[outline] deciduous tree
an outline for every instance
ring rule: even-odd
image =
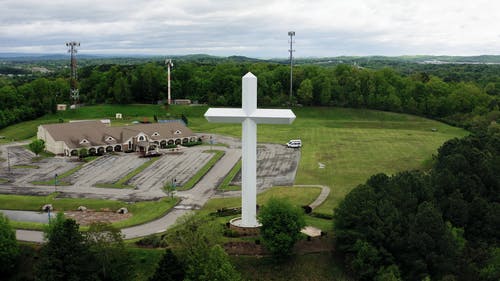
[[[84,236],[80,233],[78,224],[73,219],[65,219],[62,213],[58,213],[56,219],[52,221],[48,228],[45,229],[45,234],[46,242],[41,249],[39,261],[35,269],[36,276],[36,280],[45,281],[61,281],[72,280],[76,281],[83,280],[97,280],[95,273],[94,260],[85,241]]]
[[[93,255],[97,270],[97,275],[100,280],[119,281],[131,280],[133,276],[130,260],[130,256],[125,248],[121,231],[113,226],[109,223],[98,222],[90,225],[89,230],[85,233],[86,243]]]
[[[4,276],[8,276],[12,271],[16,263],[16,260],[19,254],[19,249],[16,238],[15,232],[10,225],[7,217],[0,213],[0,275]]]
[[[39,154],[45,150],[45,143],[43,140],[39,139],[32,141],[29,145],[29,149],[38,156]]]
[[[292,254],[293,247],[300,237],[300,231],[305,225],[305,221],[303,212],[300,208],[293,205],[288,201],[284,199],[271,198],[261,209],[258,215],[259,221],[262,225],[261,230],[261,235],[264,246],[278,259],[284,258]]]
[[[185,272],[184,266],[178,259],[169,247],[163,255],[153,276],[148,281],[180,281],[184,280]]]

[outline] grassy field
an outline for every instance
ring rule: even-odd
[[[40,211],[41,207],[46,204],[52,204],[56,211],[66,211],[75,210],[82,205],[94,210],[107,209],[115,211],[124,206],[134,215],[128,219],[112,224],[120,228],[127,227],[147,222],[157,218],[163,215],[169,210],[178,202],[177,198],[172,199],[167,197],[159,201],[147,201],[132,203],[129,204],[122,201],[97,199],[77,198],[57,198],[57,193],[46,196],[34,196],[6,195],[0,194],[0,209],[11,210],[23,210]],[[11,221],[12,227],[27,229],[42,229],[43,224],[38,223],[20,222]]]
[[[321,188],[297,187],[274,187],[257,195],[257,204],[262,205],[266,203],[271,197],[282,198],[286,198],[292,202],[297,206],[307,205],[314,201],[321,192]],[[215,198],[208,201],[200,211],[202,213],[212,213],[222,208],[233,208],[241,206],[241,198],[237,197],[232,197],[230,198]],[[306,221],[307,225],[315,226],[325,231],[331,231],[333,225],[332,221],[308,216],[306,216]],[[224,225],[230,218],[230,217],[222,217],[217,220]],[[232,217],[237,217],[238,215]]]
[[[411,115],[368,110],[337,108],[293,108],[297,118],[292,125],[258,125],[258,138],[259,142],[285,143],[290,139],[302,139],[303,145],[301,158],[295,184],[320,184],[329,186],[331,190],[329,199],[316,211],[332,215],[332,210],[345,195],[358,184],[362,183],[371,175],[382,172],[390,174],[404,170],[421,168],[427,165],[438,147],[444,142],[449,139],[466,135],[466,131],[435,121]],[[4,135],[8,139],[22,139],[34,137],[38,124],[55,122],[59,120],[109,118],[116,125],[146,118],[152,120],[154,114],[176,116],[183,114],[188,117],[190,128],[197,132],[214,133],[240,137],[241,133],[241,124],[221,124],[209,123],[202,117],[208,107],[170,106],[168,113],[159,105],[100,105],[81,108],[75,111],[68,111],[43,117],[33,121],[25,122],[0,130],[0,135]],[[122,113],[125,119],[115,122],[114,117],[117,112]],[[319,169],[319,163],[325,164],[325,169]]]
[[[382,172],[390,174],[405,170],[423,168],[436,152],[438,147],[448,139],[465,136],[467,132],[462,129],[449,126],[443,123],[411,115],[369,110],[337,108],[297,108],[293,110],[297,117],[292,125],[258,125],[258,142],[286,143],[290,139],[302,139],[303,145],[301,157],[296,179],[296,184],[320,184],[329,186],[331,190],[328,200],[315,211],[332,215],[333,209],[345,195],[357,185],[364,182],[371,175]],[[196,131],[229,135],[239,137],[241,133],[241,126],[232,124],[220,124],[208,123],[202,116],[206,108],[197,107],[193,108],[173,107],[172,111],[182,112],[189,117],[191,128]],[[324,169],[319,169],[319,163],[325,164]]]
[[[295,184],[315,184],[328,185],[332,190],[326,202],[315,211],[331,215],[334,208],[345,195],[357,185],[364,182],[371,175],[382,172],[390,174],[405,170],[429,167],[433,155],[441,144],[450,138],[466,136],[467,132],[436,121],[410,115],[368,110],[333,108],[296,108],[292,110],[298,117],[292,125],[258,125],[258,141],[284,144],[291,139],[302,139],[303,146]],[[196,132],[213,133],[241,137],[241,124],[210,124],[202,117],[208,107],[171,106],[168,113],[158,105],[129,105],[125,106],[101,105],[81,108],[75,111],[68,111],[25,122],[0,130],[0,134],[7,137],[2,142],[31,138],[35,137],[37,125],[73,119],[95,119],[110,118],[114,125],[129,124],[133,121],[152,120],[154,114],[176,116],[183,114],[189,118],[189,127]],[[237,256],[231,257],[234,264],[245,280],[350,280],[342,272],[341,263],[328,252],[298,256],[284,264],[271,263],[267,258]],[[56,209],[73,209],[82,204],[93,209],[106,208],[115,209],[125,206],[124,202],[108,200],[79,199],[73,202],[51,197],[21,196],[15,198],[10,195],[0,195],[0,209],[17,209],[22,205],[23,209],[38,210],[43,204],[52,203]],[[306,205],[312,202],[321,191],[316,188],[276,187],[258,195],[258,204],[264,204],[271,197],[287,197],[297,205]],[[153,219],[168,210],[175,202],[144,202],[126,205],[137,221],[117,223],[119,227]],[[153,270],[163,251],[131,248],[138,280],[146,280]],[[222,207],[239,207],[241,198],[219,198],[208,201],[201,212],[213,212]],[[332,230],[332,221],[306,216],[307,224],[315,226],[327,231]],[[123,113],[124,120],[114,120],[115,113]],[[319,163],[324,164],[324,168],[320,170]],[[227,216],[220,221],[227,221]]]
[[[286,198],[298,206],[307,205],[314,201],[321,192],[320,188],[291,187],[274,187],[264,192],[257,195],[257,204],[264,204],[272,197],[282,198]],[[209,212],[214,212],[221,208],[241,207],[241,198],[237,197],[232,197],[230,198],[218,198],[210,199],[205,205],[202,210]]]
[[[162,106],[156,105],[144,105],[104,105],[84,107],[74,110],[61,111],[54,114],[50,114],[34,120],[20,123],[4,128],[0,130],[0,135],[5,137],[5,139],[0,139],[0,143],[5,142],[9,142],[13,140],[22,140],[32,138],[36,136],[37,128],[39,125],[44,124],[56,123],[62,120],[66,122],[70,120],[103,119],[111,119],[114,126],[115,125],[122,125],[130,123],[133,121],[142,121],[146,119],[153,122],[153,115],[156,114],[160,116],[166,113]],[[124,118],[121,120],[115,120],[115,113],[122,113]]]

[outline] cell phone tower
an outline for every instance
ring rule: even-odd
[[[73,101],[74,105],[74,108],[76,108],[79,100],[79,92],[77,80],[77,62],[76,58],[77,48],[78,47],[80,46],[80,42],[72,41],[71,42],[67,42],[66,45],[68,48],[68,53],[70,53],[71,58],[70,65],[71,69],[70,84],[70,97]]]
[[[293,31],[289,31],[288,34],[290,37],[290,47],[289,51],[290,55],[290,89],[289,98],[290,102],[292,101],[293,85],[293,52],[295,51],[293,48],[293,36],[295,36],[295,32]]]
[[[171,97],[171,68],[173,68],[173,64],[174,65],[171,59],[167,59],[166,58],[165,63],[167,66],[167,81],[168,85],[167,94],[167,103],[169,106],[172,102]]]

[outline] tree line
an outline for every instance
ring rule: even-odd
[[[44,230],[45,243],[40,247],[35,247],[28,251],[24,250],[29,246],[20,247],[17,243],[15,233],[6,217],[0,213],[0,273],[3,280],[37,280],[41,281],[92,280],[122,281],[135,280],[146,276],[138,276],[138,267],[143,266],[135,261],[128,247],[124,244],[122,232],[109,223],[97,222],[90,225],[87,231],[82,232],[75,220],[65,218],[62,213],[58,213]],[[213,220],[200,216],[189,215],[182,218],[180,222],[166,238],[171,246],[166,248],[154,271],[146,273],[149,281],[174,280],[222,280],[233,281],[242,280],[239,272],[235,269],[221,244],[222,232],[222,226]]]
[[[432,169],[428,172],[418,171],[409,171],[390,176],[383,174],[374,175],[364,184],[360,185],[350,192],[335,210],[334,219],[334,230],[338,248],[345,256],[347,268],[361,280],[480,280],[491,281],[500,280],[500,133],[487,135],[473,136],[448,141],[440,148]]]
[[[404,75],[391,68],[371,69],[348,65],[341,65],[325,67],[316,65],[301,65],[294,68],[293,93],[290,100],[289,87],[289,67],[282,64],[266,62],[226,62],[215,64],[179,62],[172,72],[172,96],[177,99],[190,99],[197,102],[220,106],[239,106],[241,102],[241,77],[249,70],[258,77],[258,102],[260,106],[282,107],[297,104],[308,106],[333,106],[374,109],[415,114],[442,120],[455,125],[459,125],[471,130],[488,127],[492,121],[499,121],[500,78],[486,66],[482,68],[461,69],[473,80],[465,82],[458,79],[449,79],[450,71],[441,70],[430,74],[426,72],[413,72],[408,75]],[[165,101],[167,92],[166,67],[158,61],[136,65],[100,65],[83,67],[79,71],[80,102],[88,104],[111,103],[119,104],[138,103],[155,103]],[[0,79],[0,128],[24,120],[32,119],[55,110],[56,103],[70,103],[68,78],[63,78],[65,71],[47,78],[38,78],[33,81],[18,84],[6,78]],[[475,80],[473,73],[484,73]],[[451,70],[463,66],[450,66]]]

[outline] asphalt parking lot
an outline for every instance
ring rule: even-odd
[[[129,184],[135,186],[140,190],[145,190],[162,189],[165,183],[176,179],[177,186],[182,186],[201,168],[211,159],[214,154],[202,152],[208,148],[203,146],[201,147],[194,147],[182,149],[182,152],[173,154],[166,153],[157,161],[147,168],[142,172],[134,177],[129,182]]]
[[[83,168],[78,171],[68,178],[68,179],[74,186],[84,188],[89,186],[93,186],[97,183],[114,183],[150,159],[146,158],[139,158],[136,154],[130,153],[131,154],[122,153],[118,155],[105,155],[83,166]]]
[[[285,145],[273,144],[259,144],[257,148],[257,185],[259,189],[266,188],[273,186],[291,186],[294,184],[296,172],[297,170],[300,158],[300,149],[287,148]],[[241,185],[241,170],[235,177],[231,183],[231,185]]]
[[[150,159],[151,158],[140,158],[136,153],[119,153],[115,155],[106,155],[86,164],[78,171],[64,179],[58,178],[70,184],[59,190],[72,197],[113,198],[127,198],[142,200],[157,198],[166,195],[162,192],[164,184],[175,178],[178,186],[182,186],[187,181],[202,167],[210,160],[213,154],[204,152],[212,147],[204,145],[187,148],[182,148],[174,153],[166,150],[160,151],[165,154],[146,169],[129,180],[127,184],[136,187],[132,189],[100,188],[94,186],[98,183],[114,183]],[[0,192],[27,194],[47,194],[54,191],[53,187],[47,186],[33,185],[32,181],[48,181],[54,178],[55,173],[59,175],[83,163],[74,158],[64,157],[46,158],[38,162],[32,162],[33,154],[20,144],[8,146],[11,167],[17,165],[33,165],[37,168],[11,168],[9,172],[5,161],[1,162],[0,178],[9,179],[7,183],[0,184]],[[300,157],[300,150],[287,148],[283,145],[275,144],[258,144],[257,182],[258,188],[262,189],[276,185],[293,185]],[[241,143],[236,139],[227,137],[217,136],[218,143],[222,143],[227,146],[213,146],[213,149],[219,149],[224,150],[231,155],[231,163],[235,163],[241,155]],[[223,169],[218,167],[216,174],[217,180],[205,187],[214,191],[234,164],[229,165],[225,164]],[[186,191],[185,195],[193,200],[202,195]],[[238,174],[231,184],[241,185],[241,174]],[[1,146],[2,156],[5,155],[6,146]]]

